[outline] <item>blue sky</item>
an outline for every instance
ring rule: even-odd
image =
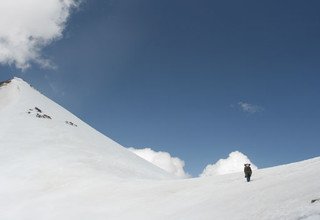
[[[175,1],[125,0],[121,1],[91,0],[82,3],[78,9],[73,10],[61,37],[44,47],[41,53],[44,58],[50,59],[56,68],[44,68],[32,61],[30,67],[24,70],[15,66],[4,63],[0,67],[0,81],[16,76],[23,78],[47,96],[66,108],[98,130],[126,147],[144,148],[149,147],[157,151],[165,151],[184,160],[187,172],[195,176],[199,174],[205,166],[227,156],[230,152],[238,150],[245,154],[259,167],[267,167],[320,156],[320,86],[320,53],[320,1],[211,1],[207,0],[193,1]]]

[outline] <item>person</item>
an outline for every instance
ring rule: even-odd
[[[244,169],[245,177],[247,180],[247,182],[250,182],[251,174],[252,176],[252,171],[250,165],[251,164],[244,164]]]

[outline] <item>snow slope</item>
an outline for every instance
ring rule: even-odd
[[[92,173],[117,177],[148,178],[159,179],[172,177],[167,173],[147,162],[98,132],[67,111],[38,92],[20,79],[16,78],[9,83],[0,87],[0,124],[1,156],[0,154],[1,173],[12,173],[30,177],[30,174],[37,175],[53,175],[69,178],[74,178],[84,174]],[[15,167],[4,167],[15,163]]]
[[[243,174],[239,173],[210,177],[179,180],[133,154],[118,144],[98,132],[67,111],[32,88],[22,80],[15,78],[11,82],[0,86],[0,220],[75,220],[144,219],[171,220],[251,219],[320,219],[320,202],[310,203],[311,199],[320,198],[320,157],[287,165],[254,171],[252,182],[246,183]]]

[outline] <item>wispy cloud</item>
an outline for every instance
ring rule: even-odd
[[[0,64],[5,65],[13,65],[22,70],[30,67],[30,63],[35,63],[43,67],[54,67],[50,60],[43,58],[41,51],[44,47],[49,45],[54,41],[61,38],[65,26],[70,14],[71,9],[76,7],[80,4],[80,0],[2,0],[0,2]]]
[[[239,107],[241,111],[252,114],[259,112],[264,111],[264,108],[260,106],[252,104],[251,104],[247,102],[240,101],[239,103],[238,101],[238,107]]]

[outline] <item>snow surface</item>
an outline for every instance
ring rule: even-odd
[[[0,86],[0,220],[82,220],[139,219],[174,220],[251,219],[255,220],[266,219],[320,219],[320,202],[311,203],[312,199],[320,198],[320,157],[296,163],[253,171],[252,182],[246,183],[243,173],[236,173],[218,176],[188,179],[178,179],[144,160],[95,130],[70,113],[35,90],[22,80],[15,78],[10,83]]]

